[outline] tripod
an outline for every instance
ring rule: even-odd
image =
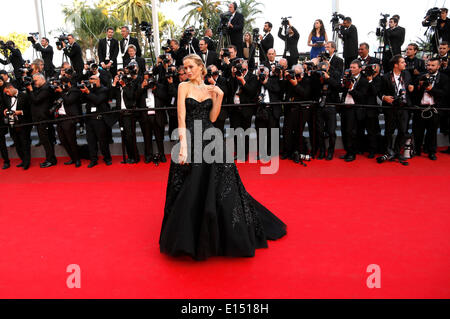
[[[231,45],[231,42],[230,37],[225,26],[223,26],[220,28],[219,37],[218,48],[220,49],[219,51],[226,47],[226,46]]]
[[[430,40],[431,48],[431,52],[428,53],[434,54],[432,53],[437,53],[440,45],[439,40],[439,32],[437,26],[437,20],[433,22],[432,22],[424,34],[424,36],[428,36]],[[434,39],[434,44],[433,41],[433,37]]]
[[[156,60],[155,58],[153,42],[153,34],[148,32],[145,33],[149,46],[150,54],[151,64],[152,62],[152,68],[154,65]]]

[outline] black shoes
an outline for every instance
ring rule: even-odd
[[[320,151],[319,155],[317,159],[320,160],[324,159],[325,157],[325,152],[324,151]]]
[[[450,154],[450,147],[447,148],[449,149],[441,151],[441,153],[446,154]]]
[[[341,159],[345,160],[345,162],[351,162],[355,160],[356,159],[356,155],[355,155],[348,153],[343,156],[340,156],[340,160]]]
[[[72,165],[76,163],[72,160],[69,161],[64,163],[64,165]]]
[[[4,170],[10,168],[10,162],[5,162],[2,168]]]
[[[112,160],[108,159],[110,160],[104,160],[106,165],[108,166],[112,165]]]
[[[368,156],[369,159],[371,159],[375,158],[375,153],[374,152],[370,152]]]
[[[22,162],[17,165],[16,166],[17,168],[24,167],[24,163]]]
[[[46,161],[40,164],[40,168],[47,168],[53,166],[57,165],[55,164],[57,163],[53,162]]]
[[[161,154],[159,160],[160,158],[160,162],[164,163],[168,162],[167,161],[165,154]]]
[[[327,157],[326,155],[326,160],[329,161],[333,160],[334,153],[332,152],[328,152]]]
[[[92,168],[97,165],[98,165],[98,162],[96,161],[91,161],[88,166],[88,168]]]
[[[145,164],[149,164],[152,160],[152,156],[145,156],[144,161]]]
[[[429,157],[430,160],[436,161],[437,159],[436,155],[434,153],[430,153],[428,157]]]
[[[286,160],[291,156],[287,153],[282,153],[280,157],[282,161],[283,160]]]

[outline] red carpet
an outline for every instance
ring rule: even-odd
[[[239,164],[238,168],[247,190],[288,225],[288,235],[279,241],[271,242],[269,249],[258,250],[255,258],[213,258],[205,262],[195,262],[188,259],[173,259],[159,253],[158,241],[163,212],[168,163],[157,167],[141,163],[137,165],[119,165],[120,158],[115,158],[113,167],[102,164],[92,169],[87,169],[87,162],[79,169],[62,165],[62,158],[56,168],[40,169],[36,159],[28,172],[14,167],[6,171],[0,171],[0,298],[450,298],[450,211],[449,206],[450,156],[441,155],[436,163],[424,157],[412,160],[409,168],[396,163],[378,164],[361,156],[355,163],[345,163],[337,158],[333,162],[313,161],[305,168],[283,160],[277,175],[259,175],[259,165]],[[381,266],[381,289],[370,289],[366,286],[367,268],[371,263]],[[68,289],[66,266],[77,263],[81,268],[81,289]]]

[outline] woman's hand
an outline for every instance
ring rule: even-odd
[[[179,159],[179,164],[183,165],[186,164],[187,160],[187,142],[184,140],[180,140],[180,146]]]

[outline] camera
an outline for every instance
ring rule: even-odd
[[[289,20],[287,20],[293,17],[290,16],[288,17],[284,17],[280,18],[282,19],[281,25],[285,27],[289,26]]]
[[[223,52],[222,57],[230,57],[230,52],[228,48],[223,48]]]
[[[371,65],[367,65],[363,66],[361,73],[367,77],[367,76],[371,76],[375,75],[376,71],[376,64],[369,64]]]
[[[329,61],[330,57],[331,58],[329,53],[327,52],[321,52],[318,56],[318,57],[320,60],[321,61]]]
[[[61,97],[54,101],[52,106],[49,110],[50,114],[54,114],[58,112],[58,111],[62,106],[64,101],[62,97]]]
[[[259,28],[255,28],[252,30],[253,42],[258,43],[259,41],[259,34],[260,30]]]
[[[133,63],[126,66],[126,71],[127,69],[130,76],[137,75],[138,71],[136,66],[137,65]]]
[[[60,82],[62,81],[57,78],[52,78],[48,79],[48,81],[50,89],[54,90],[58,88],[59,87],[63,88],[62,87],[61,85],[62,83]]]
[[[146,37],[150,37],[152,34],[152,24],[148,22],[144,21],[142,21],[139,25],[140,28],[142,32],[145,32]]]
[[[264,82],[266,80],[265,67],[263,66],[259,66],[258,73],[258,79],[260,82]]]
[[[351,69],[347,69],[344,71],[344,75],[342,79],[342,83],[344,87],[348,88],[354,83],[354,79],[350,70]]]
[[[6,44],[4,41],[0,40],[0,49],[3,50],[12,49],[12,45],[11,41],[7,41]]]
[[[26,77],[23,77],[23,86],[26,87],[32,85],[32,77],[28,76],[24,76]]]
[[[206,78],[211,78],[209,77],[217,76],[219,75],[219,71],[212,72],[212,70],[210,69],[207,70]]]
[[[17,116],[16,116],[14,111],[10,110],[7,110],[5,114],[4,120],[4,124],[12,126],[14,125],[17,119]]]
[[[340,27],[340,20],[346,19],[345,18],[345,16],[336,12],[335,11],[332,15],[332,20],[331,18],[330,23],[332,23],[332,30],[335,31],[339,31]]]
[[[235,76],[238,77],[242,76],[245,71],[245,70],[242,65],[242,63],[240,59],[239,59],[234,62],[236,63],[233,63],[233,68],[234,66],[236,70],[235,72]]]
[[[430,85],[430,81],[428,75],[423,75],[419,80],[419,82],[422,82],[421,87],[425,88],[429,86]]]
[[[60,47],[62,46],[62,42],[64,42],[67,46],[68,42],[68,36],[64,33],[63,33],[59,36],[54,38],[57,39],[56,44],[56,45]]]
[[[190,27],[186,29],[185,29],[182,35],[181,40],[180,42],[186,44],[190,43],[192,40],[193,36],[193,32],[195,31],[194,27]]]
[[[35,42],[35,38],[39,37],[39,32],[35,32],[33,33],[29,33],[29,37],[28,35],[27,40],[30,42],[32,42],[32,44],[35,44],[36,40]]]
[[[166,42],[166,43],[165,47],[163,44],[162,49],[162,50],[168,52],[166,51],[171,51],[170,43],[170,39],[169,38]]]
[[[218,29],[218,33],[222,33],[223,34],[227,32],[228,26],[229,21],[232,15],[230,12],[220,13],[220,21]]]
[[[287,70],[287,72],[286,79],[291,80],[289,79],[294,79],[296,76],[295,71],[293,70]]]
[[[395,106],[399,106],[405,101],[406,91],[405,89],[400,89],[393,101],[392,105]]]
[[[385,14],[381,13],[382,18],[379,21],[379,26],[376,30],[376,36],[379,37],[383,37],[388,24],[387,19],[390,15],[389,14]]]
[[[82,88],[90,88],[91,86],[91,82],[90,84],[89,80],[86,80],[82,81],[78,83],[77,84],[77,88],[81,89]]]
[[[431,23],[434,22],[436,22],[440,17],[441,11],[442,10],[436,7],[432,7],[434,8],[429,9],[426,14],[425,19],[427,18],[427,21]]]

